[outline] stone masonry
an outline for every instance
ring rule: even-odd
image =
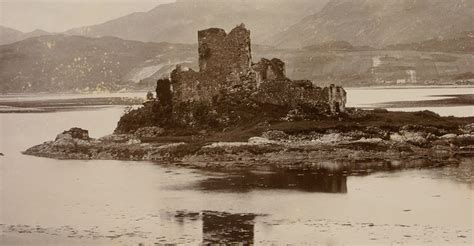
[[[327,114],[338,114],[345,111],[346,93],[343,88],[332,85],[330,87],[322,88],[315,86],[309,81],[294,81],[287,78],[285,71],[285,63],[279,59],[262,59],[256,63],[252,63],[250,32],[242,23],[227,34],[223,29],[214,28],[198,31],[199,72],[179,65],[171,73],[169,79],[160,79],[157,84],[157,99],[162,106],[172,106],[181,102],[190,103],[196,102],[212,104],[216,99],[234,88],[246,87],[254,91],[251,95],[258,95],[251,98],[258,103],[262,103],[288,107],[295,107],[300,104],[311,105]]]

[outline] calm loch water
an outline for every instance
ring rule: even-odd
[[[329,171],[322,170],[309,172],[281,170],[229,172],[190,169],[158,163],[111,161],[85,161],[55,160],[21,155],[21,151],[33,145],[52,139],[60,131],[76,126],[88,129],[93,137],[98,137],[112,132],[118,119],[123,111],[123,107],[108,107],[99,109],[69,112],[0,114],[0,150],[4,155],[0,159],[0,245],[150,245],[170,243],[195,245],[202,243],[229,242],[244,242],[258,244],[333,245],[348,244],[365,245],[369,244],[420,245],[473,245],[474,198],[473,181],[474,159],[466,159],[461,165],[381,172],[366,175],[356,172]]]
[[[463,86],[457,87],[452,87],[441,86],[437,87],[394,87],[366,88],[346,88],[348,95],[347,107],[372,108],[380,107],[381,104],[386,103],[410,101],[441,100],[451,98],[457,95],[474,95],[474,87]],[[406,111],[410,112],[426,110],[432,111],[442,116],[452,116],[461,117],[474,116],[474,105],[467,105],[457,106],[447,105],[445,106],[411,107],[407,108],[400,107],[388,109],[391,111]]]

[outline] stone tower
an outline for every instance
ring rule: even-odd
[[[247,74],[250,70],[252,61],[251,50],[250,31],[244,27],[244,23],[235,28],[228,34],[222,29],[214,28],[198,31],[199,59],[199,68],[201,73],[216,74],[227,75],[231,73],[238,75]]]
[[[227,33],[224,29],[214,28],[198,31],[199,72],[179,65],[171,73],[169,79],[159,80],[157,86],[157,97],[159,102],[165,106],[169,104],[170,108],[182,104],[184,108],[197,102],[210,105],[229,93],[238,91],[238,88],[244,88],[252,92],[253,100],[260,103],[282,107],[297,107],[294,105],[311,105],[322,113],[327,112],[334,114],[344,112],[346,99],[345,91],[339,87],[322,88],[314,86],[311,81],[295,81],[286,77],[285,63],[278,58],[268,59],[262,58],[258,63],[252,63],[250,32],[242,23]]]

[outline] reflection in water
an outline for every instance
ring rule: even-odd
[[[221,244],[238,243],[246,245],[250,245],[254,243],[254,220],[257,215],[251,214],[238,214],[222,213],[210,211],[205,211],[202,216],[203,222],[203,244],[213,244],[217,243]]]
[[[444,166],[440,168],[430,170],[429,174],[430,174],[431,178],[440,179],[448,179],[457,183],[461,183],[468,184],[472,187],[474,187],[474,157],[462,158],[459,163]]]
[[[197,188],[205,191],[228,192],[249,192],[255,190],[294,190],[306,192],[333,193],[348,193],[347,180],[347,176],[365,176],[379,171],[392,172],[418,168],[436,168],[450,166],[457,170],[459,165],[466,161],[455,159],[447,160],[442,163],[433,162],[429,160],[420,159],[402,162],[401,161],[371,162],[325,162],[315,164],[314,168],[310,170],[276,169],[272,169],[266,172],[245,170],[223,171],[212,173],[205,179],[192,184],[192,187],[186,187],[193,189]],[[464,173],[472,173],[472,169],[471,172],[461,172]]]
[[[245,171],[237,172],[220,177],[212,177],[199,182],[198,185],[201,189],[211,191],[248,192],[255,189],[278,189],[295,190],[309,192],[338,193],[347,193],[347,177],[342,173],[331,173],[310,171],[284,170],[280,170],[273,172],[257,172]]]
[[[167,243],[182,245],[195,245],[210,241],[212,235],[223,242],[244,239],[251,241],[252,230],[255,244],[270,245],[327,245],[335,238],[340,244],[379,245],[428,245],[441,244],[472,245],[473,226],[472,222],[473,180],[474,161],[470,158],[458,165],[459,160],[453,160],[452,165],[444,166],[429,161],[372,163],[328,162],[316,163],[312,170],[328,176],[305,181],[307,177],[298,177],[297,172],[286,171],[288,178],[281,178],[286,185],[276,185],[269,182],[282,174],[258,173],[220,173],[171,167],[143,162],[55,160],[21,155],[20,151],[39,143],[49,140],[59,132],[76,126],[88,129],[93,137],[111,134],[124,108],[114,107],[95,111],[63,112],[44,114],[0,114],[1,147],[0,168],[1,185],[0,245],[161,245]],[[323,188],[325,178],[328,185],[333,182],[341,187],[332,190],[347,190],[341,195],[304,192],[289,192],[285,189],[309,191],[313,181]],[[232,186],[223,182],[227,179],[236,181],[239,175],[249,175],[255,180],[246,185],[234,185],[244,192],[252,190],[249,194],[231,193]],[[235,211],[256,214],[254,222],[250,220],[225,223],[233,218],[251,219],[245,215],[237,216]],[[205,190],[204,184],[219,178],[220,186],[227,189]],[[229,238],[240,231],[248,231],[235,239]],[[204,216],[206,210],[226,212],[231,214],[208,212],[209,216]],[[366,175],[380,170],[390,171],[378,174]],[[177,215],[176,210],[194,212]],[[343,176],[338,182],[334,182],[338,176]],[[228,235],[230,226],[234,232]],[[248,223],[255,227],[249,230]],[[393,172],[407,168],[411,170]],[[349,184],[345,185],[346,174]],[[258,180],[263,175],[264,182]]]
[[[213,244],[234,244],[236,243],[246,245],[250,245],[254,244],[255,233],[254,232],[255,218],[258,216],[254,214],[240,213],[235,214],[226,212],[206,211],[208,210],[200,212],[179,211],[173,212],[174,221],[180,224],[184,224],[196,221],[202,221],[202,244],[206,245]]]

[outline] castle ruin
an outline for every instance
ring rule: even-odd
[[[272,105],[291,110],[303,105],[307,108],[317,109],[321,114],[330,115],[336,115],[345,111],[346,93],[344,89],[334,85],[324,88],[315,86],[311,81],[303,80],[292,80],[286,77],[285,63],[278,58],[268,59],[263,58],[256,63],[252,62],[252,56],[250,36],[250,31],[242,24],[227,33],[222,29],[214,28],[198,31],[199,72],[179,65],[171,72],[169,79],[160,79],[157,83],[157,100],[162,107],[167,107],[176,111],[177,105],[185,103],[203,103],[209,105],[218,105],[218,100],[228,96],[238,90],[245,89],[248,99],[260,105]]]

